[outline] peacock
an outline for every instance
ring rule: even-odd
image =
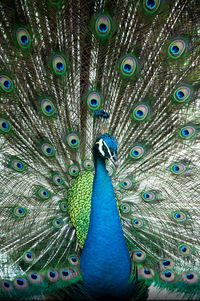
[[[200,4],[197,0],[1,0],[0,5],[0,221],[0,300],[50,300],[54,298],[66,300],[147,300],[150,286],[192,299],[200,299],[200,211],[199,206],[200,184],[200,80]]]

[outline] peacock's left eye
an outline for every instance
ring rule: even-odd
[[[179,246],[178,249],[179,254],[184,255],[182,256],[187,256],[191,254],[191,249],[188,245],[184,244],[183,244]]]
[[[190,87],[186,86],[182,86],[178,87],[175,91],[173,95],[174,100],[179,103],[184,103],[189,101],[191,97],[192,91]]]
[[[17,277],[16,279],[15,277],[14,283],[14,287],[15,285],[16,289],[20,290],[24,290],[28,288],[28,284],[26,279],[21,277]]]
[[[146,11],[150,13],[154,13],[158,8],[160,4],[160,0],[143,0],[143,5]]]
[[[59,55],[55,55],[52,60],[52,64],[54,72],[58,75],[62,75],[65,74],[67,68],[66,63],[66,61],[63,56]]]
[[[111,20],[108,16],[104,15],[100,16],[99,16],[96,21],[95,26],[95,30],[98,36],[102,38],[104,38],[108,37],[109,34],[111,30]]]
[[[182,274],[182,278],[184,282],[188,284],[192,284],[196,283],[199,279],[199,275],[197,273],[190,271],[186,273],[184,273]]]
[[[17,218],[24,218],[26,215],[26,209],[22,207],[15,206],[12,210],[13,216]]]
[[[30,47],[31,43],[31,40],[29,32],[25,29],[23,28],[19,28],[17,31],[16,36],[17,34],[17,41],[20,47],[25,49]]]
[[[120,68],[121,74],[125,77],[132,77],[134,74],[137,68],[137,61],[135,57],[130,55],[128,55],[124,57],[121,62]]]
[[[48,143],[44,143],[43,145],[42,143],[41,149],[43,153],[46,157],[51,157],[55,156],[55,152],[53,147],[52,145]]]
[[[52,224],[55,229],[59,229],[62,228],[64,223],[62,218],[56,218],[58,217],[54,218],[52,221]]]
[[[11,92],[13,89],[13,83],[12,81],[8,76],[4,75],[0,75],[0,85],[1,89],[5,92]]]
[[[50,270],[47,272],[47,276],[50,282],[57,282],[59,278],[59,273],[55,270]]]
[[[11,126],[9,122],[7,120],[3,119],[0,118],[0,131],[4,133],[6,133],[10,132],[11,128]]]
[[[163,281],[168,282],[173,282],[175,279],[175,275],[173,271],[169,270],[165,270],[161,272],[160,277]]]
[[[186,44],[184,40],[181,39],[177,39],[170,43],[170,44],[168,48],[168,52],[169,56],[175,59],[180,58],[180,57],[184,52],[186,48]]]
[[[98,109],[100,107],[101,103],[101,97],[99,93],[95,92],[91,92],[87,97],[87,105],[89,108],[89,109],[93,110],[93,111]]]

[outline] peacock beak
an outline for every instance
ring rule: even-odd
[[[116,168],[117,168],[119,164],[118,165],[118,160],[117,155],[115,152],[110,158],[111,162],[113,163]]]

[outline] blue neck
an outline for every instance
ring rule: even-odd
[[[113,188],[112,183],[106,169],[105,160],[103,159],[94,151],[95,172],[91,202],[91,211],[89,228],[86,240],[83,249],[80,262],[84,285],[88,292],[95,298],[105,296],[114,296],[118,297],[124,295],[128,289],[128,282],[131,269],[130,258],[123,234],[118,211]]]

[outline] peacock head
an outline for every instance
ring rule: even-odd
[[[99,137],[98,137],[94,145],[94,151],[98,153],[102,159],[109,159],[116,167],[118,166],[117,151],[117,144],[115,140],[111,135],[107,134],[103,134]]]

